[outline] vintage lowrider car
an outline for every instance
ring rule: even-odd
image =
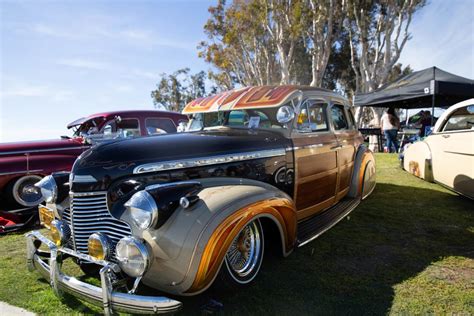
[[[107,314],[117,310],[134,313],[174,312],[182,306],[180,301],[162,296],[143,296],[136,293],[137,285],[141,283],[172,295],[194,295],[206,291],[217,278],[216,286],[237,287],[250,283],[259,273],[266,245],[275,248],[285,256],[323,233],[351,212],[375,188],[375,163],[373,154],[364,146],[346,99],[328,90],[297,86],[261,86],[242,88],[195,100],[187,105],[183,112],[192,116],[186,133],[128,140],[101,145],[86,152],[77,159],[70,174],[54,174],[37,184],[46,198],[46,205],[41,207],[41,212],[50,214],[51,240],[37,231],[27,234],[28,266],[48,279],[56,293],[64,291],[101,305]],[[93,264],[100,268],[101,287],[90,285],[61,272],[61,261],[70,256],[87,272]],[[41,243],[49,247],[49,253],[39,250]]]
[[[100,113],[81,118],[67,125],[68,129],[74,129],[73,137],[63,137],[57,140],[34,141],[13,143],[6,143],[0,144],[0,206],[15,208],[36,206],[43,201],[40,191],[33,185],[43,177],[57,171],[69,171],[77,157],[94,143],[101,141],[111,140],[124,137],[133,137],[153,135],[165,132],[175,132],[180,121],[188,122],[187,116],[178,113],[159,111],[117,111],[113,112]]]
[[[414,143],[407,148],[404,153],[403,164],[403,168],[416,176],[431,182],[436,182],[474,200],[474,99],[470,99],[452,106],[441,115],[434,127],[433,133],[422,141]]]

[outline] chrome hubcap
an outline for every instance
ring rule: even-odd
[[[226,259],[228,266],[232,269],[234,273],[240,277],[244,277],[250,274],[256,268],[258,268],[259,257],[261,252],[261,238],[256,221],[252,222],[244,228],[234,240],[231,245],[226,255]]]

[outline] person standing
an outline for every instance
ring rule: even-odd
[[[383,115],[381,118],[381,129],[385,135],[386,141],[386,145],[389,152],[392,152],[392,145],[395,150],[395,153],[398,152],[399,146],[397,138],[398,131],[400,127],[400,122],[393,108],[389,108]]]

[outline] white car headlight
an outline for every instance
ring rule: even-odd
[[[150,255],[148,249],[144,243],[144,242],[134,237],[129,236],[123,238],[117,243],[116,248],[116,257],[123,272],[132,277],[141,277],[147,270],[150,264]]]
[[[53,176],[50,175],[45,177],[35,184],[36,187],[40,189],[42,195],[47,203],[54,203],[56,200],[58,192],[58,188],[57,187],[56,182],[53,177]]]
[[[130,213],[132,219],[137,226],[141,229],[147,229],[151,227],[157,223],[158,219],[158,208],[154,199],[147,191],[139,191],[132,196],[124,205]]]

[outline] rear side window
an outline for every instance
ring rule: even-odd
[[[443,131],[448,131],[469,130],[474,127],[474,106],[469,106],[458,109],[451,114],[444,127]]]
[[[345,113],[344,108],[342,105],[334,104],[331,109],[331,114],[334,125],[335,130],[345,130],[349,128],[348,122]]]
[[[175,125],[173,121],[167,118],[147,118],[146,121],[146,126],[147,134],[150,135],[154,135],[168,133],[175,133],[177,130]]]
[[[126,137],[133,136],[140,136],[139,123],[137,119],[122,119],[121,121],[116,123],[116,129],[117,133],[123,133]]]

